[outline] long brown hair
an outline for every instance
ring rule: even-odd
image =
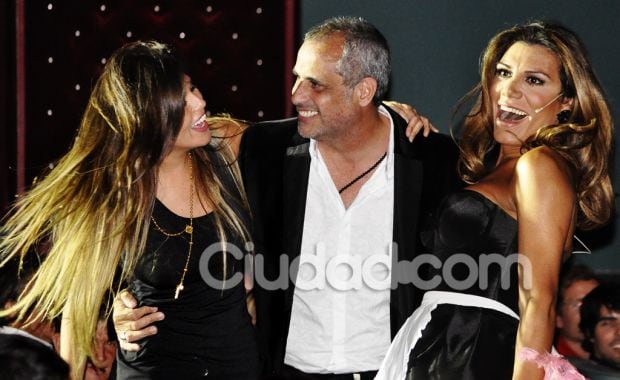
[[[523,151],[542,145],[549,146],[565,158],[571,167],[579,206],[578,228],[589,229],[605,224],[611,217],[614,201],[608,166],[612,142],[613,121],[603,90],[593,70],[584,45],[574,32],[558,24],[537,21],[513,27],[497,34],[490,41],[482,55],[480,63],[481,80],[459,103],[457,109],[471,99],[476,98],[475,104],[465,119],[461,133],[459,171],[463,179],[469,183],[477,182],[493,169],[486,160],[496,145],[493,136],[493,108],[489,92],[495,76],[497,63],[509,48],[517,42],[543,46],[555,54],[561,63],[560,74],[563,97],[574,99],[568,121],[543,127],[533,136],[524,141],[522,147]]]
[[[88,355],[92,357],[94,337],[99,311],[106,294],[114,295],[121,283],[129,278],[143,252],[156,192],[158,165],[170,150],[179,132],[184,115],[183,67],[169,47],[157,41],[130,43],[117,50],[108,61],[92,92],[73,146],[60,160],[53,170],[17,201],[8,220],[0,230],[1,265],[15,257],[23,258],[30,248],[42,241],[48,241],[51,246],[41,266],[16,304],[1,314],[17,313],[19,319],[29,321],[44,318],[54,318],[61,314],[71,320],[72,352],[77,355],[72,368],[80,368]],[[228,203],[227,190],[222,184],[204,148],[196,148],[193,154],[198,183],[213,205],[220,236],[225,239],[223,224],[243,238],[248,237],[245,227]],[[239,190],[243,194],[236,165],[230,164],[227,169],[232,173]],[[222,152],[222,162],[234,162],[229,156]],[[116,272],[122,262],[121,274]],[[223,122],[222,117],[212,121]]]

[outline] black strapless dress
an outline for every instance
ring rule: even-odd
[[[405,323],[395,338],[377,376],[376,380],[439,380],[456,379],[461,380],[510,379],[512,375],[518,316],[517,222],[503,210],[481,194],[470,190],[465,190],[446,197],[439,209],[437,227],[423,239],[442,264],[435,263],[429,277],[434,282],[432,291],[426,293],[422,304]]]
[[[179,282],[188,255],[188,234],[173,237],[165,236],[151,224],[146,248],[128,287],[142,305],[157,306],[165,315],[165,319],[156,323],[158,333],[139,342],[143,348],[138,352],[118,351],[117,379],[257,379],[258,357],[255,332],[247,311],[243,278],[243,243],[227,232],[228,241],[240,250],[236,258],[228,252],[225,274],[222,252],[215,253],[208,263],[208,271],[215,281],[227,280],[224,290],[222,285],[206,283],[201,275],[200,265],[205,271],[205,263],[200,260],[206,249],[220,240],[217,234],[213,214],[194,218],[194,246],[183,289],[178,299],[174,299],[175,288]],[[169,232],[180,232],[190,221],[171,212],[157,200],[152,214],[160,227]]]

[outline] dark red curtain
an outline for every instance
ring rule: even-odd
[[[14,198],[17,178],[16,161],[16,127],[15,67],[15,2],[0,2],[0,127],[0,216]]]

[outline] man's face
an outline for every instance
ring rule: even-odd
[[[95,361],[89,359],[85,371],[84,380],[105,380],[109,378],[112,370],[116,354],[117,347],[115,341],[110,341],[107,330],[107,325],[105,321],[99,321],[97,324],[95,343]]]
[[[601,306],[599,323],[595,326],[593,339],[592,340],[594,347],[594,354],[600,359],[619,368],[620,368],[620,310],[611,310],[604,306]]]
[[[577,342],[581,342],[584,337],[579,328],[580,316],[580,308],[583,298],[593,289],[599,284],[596,280],[578,280],[574,282],[565,290],[563,300],[556,318],[556,326],[559,330],[561,335],[566,339]]]
[[[292,101],[298,113],[298,132],[304,137],[319,140],[333,140],[345,134],[356,112],[352,89],[345,86],[343,77],[337,73],[336,66],[342,54],[344,41],[344,37],[333,35],[317,40],[306,40],[299,50],[296,63],[293,72],[297,78],[292,91]]]

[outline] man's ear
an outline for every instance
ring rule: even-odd
[[[372,102],[377,89],[377,83],[375,79],[370,77],[364,77],[355,87],[355,92],[359,101],[359,105],[363,107],[366,106]]]

